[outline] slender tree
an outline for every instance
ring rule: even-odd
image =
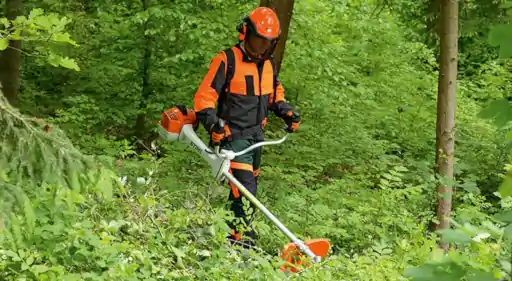
[[[438,224],[436,226],[436,230],[443,230],[450,227],[450,221],[452,202],[452,187],[449,181],[453,180],[454,168],[454,149],[455,127],[456,92],[457,74],[458,52],[458,0],[442,0],[440,10],[440,67],[438,83],[437,121],[436,132],[436,174],[446,180],[440,180],[437,186],[439,196],[437,207]],[[444,243],[440,243],[441,248],[448,249],[448,245]]]
[[[11,104],[15,106],[20,83],[20,60],[21,40],[10,40],[7,48],[0,52],[0,90]],[[22,0],[6,0],[3,13],[8,20],[13,20],[22,13]]]
[[[294,0],[260,0],[260,6],[268,7],[275,10],[279,18],[282,30],[281,37],[280,41],[276,47],[274,54],[278,71],[279,71],[284,57],[286,41],[291,20],[293,12]]]
[[[145,111],[146,108],[151,95],[150,80],[150,66],[152,53],[151,48],[152,39],[151,35],[147,34],[147,30],[149,29],[150,19],[147,19],[144,23],[143,31],[144,33],[144,43],[142,64],[141,71],[142,92],[142,96],[140,101],[139,108],[145,110],[139,114],[136,121],[136,135],[140,138],[138,139],[144,140],[146,133],[146,117],[147,113]],[[142,0],[143,11],[147,11],[150,7],[150,0]]]

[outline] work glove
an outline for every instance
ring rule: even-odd
[[[218,146],[221,142],[226,136],[226,134],[223,124],[224,126],[224,124],[223,120],[219,119],[219,121],[214,123],[211,128],[210,131],[211,142],[212,146]]]
[[[288,111],[288,112],[284,114],[283,119],[287,125],[286,131],[290,133],[292,133],[297,129],[300,124],[301,120],[299,113],[298,113],[294,111]]]

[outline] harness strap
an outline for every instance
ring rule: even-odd
[[[218,102],[217,115],[218,115],[222,112],[224,104],[225,101],[226,103],[227,91],[228,93],[230,83],[235,71],[235,56],[233,50],[229,48],[225,50],[224,51],[227,59],[226,76],[225,82],[223,88],[223,89],[218,98]],[[227,107],[226,118],[230,117],[229,116],[229,107]]]

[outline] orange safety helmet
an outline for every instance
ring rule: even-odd
[[[249,15],[244,17],[242,21],[237,28],[240,34],[239,39],[246,42],[246,51],[250,57],[256,60],[262,60],[267,59],[271,56],[280,37],[281,33],[280,23],[277,15],[272,9],[265,7],[258,7],[252,11]]]

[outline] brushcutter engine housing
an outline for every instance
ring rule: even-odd
[[[195,131],[197,130],[199,123],[196,117],[195,111],[188,109],[183,105],[178,105],[169,109],[162,113],[161,120],[161,127],[165,130],[165,134],[159,134],[165,139],[171,141],[177,141],[181,142],[185,141],[185,134],[182,134],[183,127],[186,125],[191,125]]]
[[[234,158],[228,157],[220,157],[204,144],[201,139],[197,136],[196,131],[198,129],[199,123],[196,117],[195,111],[188,109],[183,105],[177,105],[167,110],[161,116],[160,126],[158,126],[158,132],[163,139],[174,142],[181,142],[186,143],[190,146],[210,164],[212,173],[216,180],[223,182],[225,178],[224,172],[229,172],[230,160]],[[227,153],[231,156],[230,152]]]

